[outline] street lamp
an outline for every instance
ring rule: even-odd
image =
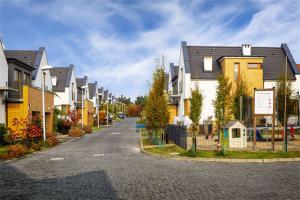
[[[83,127],[83,118],[84,120],[83,116],[84,104],[84,92],[87,87],[88,89],[88,86],[84,85],[86,86],[83,86],[81,87],[82,91],[82,103],[81,101],[82,105],[82,117],[81,115],[82,119],[82,124],[81,122],[82,125],[82,129]]]
[[[45,76],[46,72],[44,71],[50,70],[54,67],[50,65],[46,65],[41,67],[42,72],[41,76],[42,74],[42,104],[43,120],[43,140],[45,144],[46,140],[46,124],[45,107],[45,95],[44,97],[45,89],[45,85],[44,80],[45,82]]]

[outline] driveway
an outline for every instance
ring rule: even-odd
[[[139,152],[139,135],[135,131],[135,119],[127,119],[109,128],[105,128],[98,132],[87,136],[79,140],[65,143],[51,149],[32,155],[28,157],[0,165],[0,199],[108,199],[218,199],[300,199],[300,162],[286,163],[220,163],[183,161],[152,157]]]

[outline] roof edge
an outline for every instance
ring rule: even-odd
[[[182,51],[183,55],[184,64],[185,68],[185,73],[189,73],[189,74],[191,73],[189,61],[188,49],[187,48],[187,43],[186,41],[182,41],[181,44]]]

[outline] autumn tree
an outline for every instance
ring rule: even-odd
[[[214,101],[213,101],[215,116],[219,124],[223,124],[229,121],[231,117],[231,104],[232,106],[231,93],[232,85],[233,84],[229,83],[229,79],[223,75],[220,75],[218,78],[218,84],[216,92],[216,97]]]
[[[189,116],[192,121],[192,125],[191,126],[193,135],[192,138],[193,143],[192,148],[193,151],[197,150],[196,149],[196,135],[199,129],[199,121],[201,117],[202,108],[203,102],[203,96],[201,92],[197,86],[197,88],[191,91],[190,109],[190,113]]]
[[[291,82],[288,78],[286,81],[284,76],[280,76],[277,81],[276,83],[276,87],[277,105],[277,118],[278,122],[282,125],[284,125],[284,112],[285,94],[285,86],[286,88],[286,119],[285,124],[287,124],[287,120],[290,115],[292,114],[293,108],[293,102],[291,98],[292,92],[293,92],[291,84]]]
[[[236,87],[233,96],[233,100],[232,111],[235,118],[236,119],[243,120],[241,119],[240,118],[240,98],[244,99],[245,97],[249,96],[249,89],[247,83],[247,82],[242,79],[239,79],[236,83]]]
[[[165,76],[164,69],[163,67],[159,67],[157,68],[156,68],[153,74],[153,81],[152,86],[149,92],[149,97],[148,95],[146,106],[145,105],[146,116],[147,128],[151,130],[150,135],[151,141],[152,143],[152,133],[154,132],[157,139],[157,134],[161,134],[163,138],[164,134],[164,131],[163,131],[167,124],[168,123],[170,114],[169,114],[167,102],[167,97],[165,93],[164,92],[164,86]]]

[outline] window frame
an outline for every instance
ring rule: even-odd
[[[261,67],[261,63],[247,63],[247,69],[260,69]],[[256,67],[249,67],[249,65],[254,65],[254,64],[258,66]]]

